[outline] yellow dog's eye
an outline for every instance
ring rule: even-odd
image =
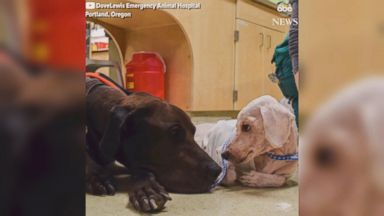
[[[251,129],[251,125],[247,124],[243,124],[242,127],[242,131],[245,132],[249,132]]]
[[[317,165],[321,168],[330,168],[335,166],[338,158],[336,154],[336,153],[335,149],[330,146],[332,145],[319,145],[319,147],[317,147],[314,153],[314,158],[316,165]]]

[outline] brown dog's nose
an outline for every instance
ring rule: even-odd
[[[221,154],[221,155],[223,159],[228,160],[231,158],[231,153],[228,151],[226,151]]]
[[[219,167],[216,163],[212,163],[208,165],[207,166],[207,167],[209,171],[215,179],[216,178],[220,175],[220,174],[222,170],[220,166]]]

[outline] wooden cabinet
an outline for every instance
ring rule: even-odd
[[[182,0],[177,1],[173,0],[165,0],[164,2],[170,3],[178,2],[182,3],[201,2],[201,9],[193,10],[181,10],[169,9],[163,11],[170,15],[185,33],[187,42],[190,46],[191,52],[190,58],[192,63],[191,71],[191,75],[185,78],[191,82],[186,85],[178,85],[175,81],[173,85],[178,87],[170,89],[175,92],[175,98],[187,90],[189,95],[185,95],[184,102],[181,106],[180,100],[169,100],[169,101],[189,111],[210,111],[233,110],[233,85],[234,55],[234,42],[233,35],[235,27],[236,5],[236,0],[204,0],[200,1]],[[147,3],[158,3],[158,0],[134,0],[134,2]],[[166,34],[163,39],[167,40],[167,36],[172,37]],[[153,15],[152,19],[157,19]],[[165,26],[160,24],[159,27]],[[168,38],[169,41],[174,39]],[[182,67],[180,64],[176,66]],[[159,40],[158,43],[163,43]]]
[[[233,81],[235,60],[234,57],[234,38],[236,7],[236,2],[233,0],[206,0],[201,2],[201,9],[189,11],[187,10],[167,10],[170,14],[174,15],[176,19],[180,22],[189,38],[192,49],[193,59],[192,93],[190,111],[224,111],[233,110],[233,91],[234,85]],[[192,2],[189,0],[184,0],[184,2]]]
[[[136,10],[128,9],[117,12],[132,12],[132,18],[125,19],[111,18],[88,19],[103,25],[115,36],[123,53],[125,62],[129,61],[133,52],[142,51],[154,51],[163,56],[168,68],[166,75],[166,100],[188,111],[206,111],[233,110],[233,97],[234,45],[234,40],[233,36],[235,28],[236,0],[206,0],[202,1],[180,0],[165,0],[161,3],[182,3],[201,2],[201,9],[191,10],[172,9],[160,10]],[[158,0],[134,0],[130,2],[143,3],[158,3]],[[96,0],[103,3],[120,2],[117,0]]]
[[[236,53],[235,82],[235,94],[234,107],[236,111],[240,109],[253,98],[258,95],[262,95],[264,90],[264,82],[263,77],[264,71],[263,65],[264,49],[263,45],[264,35],[263,27],[241,20],[237,20],[238,40],[236,44]]]
[[[236,19],[236,28],[239,40],[235,44],[235,82],[234,95],[236,96],[234,102],[234,110],[239,110],[252,100],[260,96],[268,94],[278,99],[283,97],[277,83],[273,83],[267,76],[275,71],[275,66],[271,62],[274,52],[275,47],[282,42],[288,31],[289,26],[285,25],[276,25],[273,19],[287,19],[287,17],[281,16],[276,10],[254,2],[249,0],[238,0],[236,10],[237,14]]]
[[[122,54],[124,63],[128,62],[135,51],[154,51],[163,56],[167,65],[166,82],[166,100],[188,111],[227,111],[240,110],[248,101],[267,93],[280,99],[281,95],[276,84],[268,81],[268,74],[274,71],[274,66],[270,63],[275,46],[283,40],[287,27],[277,26],[272,26],[272,19],[279,16],[277,12],[270,8],[245,0],[201,0],[201,9],[195,10],[137,10],[129,9],[116,11],[121,12],[132,12],[132,17],[127,19],[111,18],[91,18],[87,20],[101,24],[109,31],[118,44]],[[157,0],[131,0],[137,3],[151,3],[158,2]],[[234,36],[237,29],[240,33],[240,39],[237,43]],[[103,3],[120,2],[117,0],[96,0]],[[177,2],[188,3],[192,0],[181,0]],[[164,3],[176,2],[173,0],[165,0]],[[97,9],[100,13],[103,9]]]
[[[283,40],[285,33],[267,28],[241,19],[237,19],[238,40],[236,44],[235,91],[236,97],[234,106],[235,110],[239,110],[254,98],[267,94],[279,99],[283,97],[277,84],[272,82],[267,76],[274,71],[276,67],[271,62],[274,52],[275,47]]]

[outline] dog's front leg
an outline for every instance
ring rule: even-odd
[[[226,186],[232,186],[236,184],[237,175],[236,170],[234,164],[228,161],[228,164],[226,176],[224,178],[221,183],[221,185]]]
[[[132,176],[129,182],[129,198],[130,202],[136,210],[146,212],[154,212],[162,210],[164,207],[166,202],[171,199],[171,198],[164,188],[155,180],[155,176],[152,173],[144,171],[136,171]]]
[[[280,187],[284,185],[286,181],[286,177],[278,175],[271,174],[267,174],[254,171],[252,171],[242,175],[239,180],[244,186],[253,187]]]
[[[87,155],[86,158],[86,186],[87,192],[88,192],[95,195],[114,195],[116,192],[116,187],[112,172],[114,166],[114,162],[108,165],[104,166],[102,166],[98,164],[94,161]]]

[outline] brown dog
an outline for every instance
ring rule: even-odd
[[[98,169],[88,169],[88,188],[91,193],[102,195],[114,195],[116,188],[107,168],[116,161],[127,167],[132,177],[129,194],[130,201],[137,210],[146,211],[154,211],[162,209],[169,197],[166,191],[182,193],[193,193],[208,192],[222,169],[197,145],[193,138],[195,132],[195,128],[190,119],[182,110],[166,102],[144,93],[135,93],[128,95],[118,90],[105,85],[100,85],[96,79],[87,78],[87,95],[86,99],[87,113],[87,143],[88,153],[94,164],[98,164]]]
[[[42,68],[32,70],[30,65],[23,63],[21,58],[0,49],[0,128],[1,146],[0,169],[4,174],[0,179],[0,215],[71,215],[75,216],[84,214],[84,140],[84,95],[83,72],[63,71],[58,71],[54,69]]]

